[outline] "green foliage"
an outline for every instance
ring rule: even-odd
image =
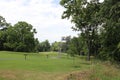
[[[60,49],[60,47],[61,43],[56,41],[53,43],[52,42],[51,49],[53,51],[59,51]]]
[[[81,55],[79,54],[83,53],[83,48],[82,50],[84,43],[82,40],[82,37],[77,37],[79,38],[75,37],[73,38],[72,38],[69,45],[68,54],[72,55],[70,56]]]
[[[62,42],[60,44],[61,51],[65,53],[68,51],[69,45],[71,40],[71,36],[64,36],[66,37],[62,37]]]
[[[88,60],[90,57],[90,55],[98,56],[98,54],[100,58],[105,60],[118,61],[120,62],[119,56],[120,58],[120,52],[118,48],[120,41],[120,10],[119,12],[120,6],[120,1],[118,0],[105,0],[101,3],[100,4],[99,0],[92,0],[88,2],[87,0],[61,0],[60,3],[66,10],[63,13],[62,17],[63,19],[66,18],[71,19],[71,23],[72,21],[75,25],[76,26],[72,27],[73,29],[74,30],[79,31],[81,32],[81,36],[85,39],[83,40],[87,43],[85,43],[87,47],[86,51],[88,51]],[[72,46],[71,45],[71,51],[73,51],[72,49],[76,49]]]
[[[5,17],[4,19],[1,15],[0,17],[0,31],[1,29],[4,30],[6,28],[8,23],[6,22]]]
[[[4,48],[3,43],[6,42],[6,35],[7,37],[5,30],[6,32],[6,30],[8,26],[7,27],[7,23],[5,19],[5,17],[4,19],[1,15],[0,17],[0,50],[3,50]]]
[[[102,3],[101,8],[99,14],[100,14],[101,22],[105,24],[103,24],[104,31],[101,36],[102,36],[102,49],[108,57],[107,59],[109,59],[113,61],[119,61],[120,63],[120,58],[119,60],[120,54],[119,55],[120,51],[119,52],[118,47],[120,40],[120,14],[119,16],[120,12],[119,10],[120,8],[120,1],[118,0],[106,0]]]
[[[0,18],[0,50],[4,50],[15,51],[26,52],[37,51],[38,47],[37,49],[38,43],[37,45],[38,41],[38,40],[34,38],[34,33],[35,35],[36,31],[37,30],[33,29],[32,25],[27,23],[28,22],[22,22],[22,21],[17,23],[13,26],[12,26],[8,23],[6,22],[5,17],[4,19],[1,15]]]
[[[39,43],[38,47],[38,51],[42,52],[49,51],[50,51],[50,47],[51,47],[49,42],[50,41],[46,40],[42,42],[40,43]]]
[[[67,9],[63,12],[62,18],[64,19],[65,18],[69,18],[67,19],[71,18],[71,23],[72,21],[75,25],[73,28],[72,26],[73,30],[80,31],[81,31],[81,35],[84,39],[86,43],[88,50],[88,61],[90,58],[91,53],[92,55],[93,49],[91,52],[92,47],[94,46],[95,51],[96,53],[98,50],[98,48],[95,48],[96,47],[97,47],[96,43],[98,38],[96,37],[98,34],[98,26],[100,23],[99,24],[99,19],[96,17],[98,17],[98,13],[100,9],[100,4],[98,0],[92,0],[89,2],[86,0],[61,0],[60,4],[65,8]]]
[[[12,27],[12,26],[6,29],[8,30],[5,31],[6,35],[6,40],[5,38],[6,42],[3,43],[4,48],[7,50],[16,51],[25,52],[29,52],[34,51],[36,44],[35,45],[34,33],[35,33],[32,28],[32,25],[29,24],[25,22],[19,22],[16,24]],[[5,36],[4,34],[3,36]]]

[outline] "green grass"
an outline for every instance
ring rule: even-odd
[[[4,70],[3,69],[19,70],[32,70],[36,71],[51,72],[62,72],[62,71],[66,72],[69,71],[73,71],[77,69],[73,67],[73,61],[71,58],[67,59],[69,58],[58,58],[57,54],[53,53],[52,52],[47,55],[49,55],[47,59],[47,57],[45,53],[41,53],[37,54],[35,53],[33,54],[29,53],[27,57],[27,60],[24,59],[24,55],[23,54],[25,53],[10,52],[1,52],[0,55],[0,65],[1,63],[0,69]],[[62,56],[64,57],[64,55]],[[80,69],[79,67],[78,69]]]
[[[86,62],[85,57],[75,57],[75,59],[66,55],[67,54],[61,54],[60,58],[58,57],[58,53],[56,52],[49,52],[33,53],[29,53],[13,52],[1,51],[0,54],[0,80],[68,80],[66,79],[70,77],[69,75],[72,74],[74,75],[74,78],[72,79],[71,77],[71,80],[116,80],[120,80],[120,70],[116,68],[112,65],[106,65],[106,63],[101,62],[93,60],[94,61],[87,61]],[[28,54],[27,59],[26,61],[25,58],[24,54]],[[80,79],[77,79],[78,78]]]

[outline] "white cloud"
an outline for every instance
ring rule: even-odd
[[[59,5],[57,4],[59,3],[54,3],[57,1],[53,0],[0,0],[0,12],[1,10],[0,15],[1,15],[6,18],[7,22],[9,22],[13,24],[17,23],[19,21],[25,21],[31,24],[35,27],[37,31],[36,38],[37,36],[39,40],[42,41],[46,39],[50,40],[50,42],[52,42],[56,40],[56,41],[60,40],[62,36],[73,35],[77,35],[77,33],[76,32],[72,32],[72,29],[69,28],[73,25],[71,25],[70,21],[66,20],[62,20],[61,17],[62,13],[64,9]]]

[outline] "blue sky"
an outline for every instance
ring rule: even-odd
[[[65,19],[66,20],[61,19],[62,12],[64,11],[64,8],[59,5],[59,1],[61,0],[0,0],[0,15],[4,17],[7,21],[8,22],[13,24],[11,25],[13,25],[19,21],[25,21],[33,25],[34,29],[35,27],[37,31],[37,34],[34,36],[38,38],[40,42],[46,40],[47,38],[50,42],[59,41],[60,41],[62,36],[66,36],[70,35],[73,36],[77,36],[78,32],[73,32],[71,28],[72,25],[70,21]]]

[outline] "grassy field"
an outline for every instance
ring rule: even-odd
[[[1,51],[0,54],[0,80],[120,80],[120,69],[118,69],[112,65],[107,62],[108,63],[93,60],[91,61],[87,61],[86,62],[85,57],[77,57],[74,59],[64,54],[61,54],[61,58],[58,57],[58,53],[54,52],[50,52],[36,53],[28,53],[27,60],[25,60],[25,58],[26,57],[23,55],[27,53],[13,52]]]

